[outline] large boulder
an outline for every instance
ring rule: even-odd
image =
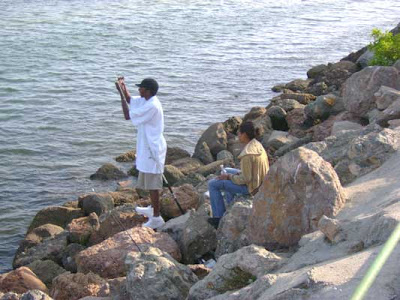
[[[52,224],[57,225],[63,228],[65,228],[73,219],[78,218],[84,216],[84,212],[80,209],[71,208],[67,207],[59,206],[51,206],[43,209],[38,212],[33,219],[28,229],[28,234],[34,229],[42,225],[48,224]]]
[[[90,237],[94,232],[98,231],[100,227],[99,223],[99,219],[97,215],[93,211],[89,216],[76,219],[72,220],[72,222],[68,225],[66,229],[69,233],[68,238],[69,243],[76,243],[80,244],[85,245],[87,244]]]
[[[267,113],[271,120],[271,124],[273,129],[276,130],[287,131],[289,128],[286,119],[287,112],[281,107],[279,106],[272,106],[268,109]]]
[[[227,210],[227,211],[221,220],[217,232],[217,247],[215,251],[215,255],[217,258],[224,254],[231,253],[236,251],[245,246],[249,245],[248,237],[246,230],[248,226],[252,209],[252,200],[245,196],[236,198],[231,208]]]
[[[52,285],[52,280],[59,275],[67,271],[54,262],[50,260],[37,260],[26,266],[31,270],[32,270],[39,279],[50,289]]]
[[[272,131],[272,123],[270,117],[268,116],[266,108],[262,107],[253,107],[250,111],[250,112],[245,115],[243,119],[243,122],[249,121],[253,121],[254,127],[259,130],[258,131],[260,135],[263,135],[271,131]]]
[[[41,243],[45,239],[54,237],[59,234],[65,230],[61,227],[53,224],[44,224],[34,229],[29,233],[28,233],[23,241],[22,240],[15,254],[15,256],[19,256],[21,253],[26,251],[27,249],[37,245]]]
[[[182,173],[186,175],[196,171],[198,168],[204,165],[199,159],[193,158],[183,158],[173,162],[171,165],[179,169]]]
[[[68,233],[64,231],[52,238],[45,239],[39,244],[28,249],[24,252],[22,252],[14,257],[13,264],[13,268],[17,268],[23,266],[25,266],[37,260],[45,260],[49,259],[61,265],[62,255],[63,251],[67,245],[67,241]]]
[[[376,105],[376,107],[380,110],[384,110],[390,106],[393,102],[398,101],[399,101],[400,97],[400,91],[386,86],[381,86],[378,91],[374,94]]]
[[[184,177],[175,183],[174,186],[180,186],[185,184],[189,184],[195,186],[196,186],[200,183],[205,181],[206,180],[204,176],[200,174],[196,173],[192,173]]]
[[[108,192],[108,193],[111,197],[114,204],[114,206],[120,206],[126,204],[135,204],[139,200],[139,196],[136,189],[131,187],[118,187],[116,192]],[[79,206],[79,202],[78,200],[78,204]]]
[[[191,263],[190,264],[194,263],[205,254],[206,254],[215,249],[216,245],[216,232],[214,228],[206,221],[209,217],[208,212],[202,205],[197,211],[190,214],[190,216],[185,224],[185,227],[182,233],[182,237],[180,246],[183,258],[182,259],[185,264]]]
[[[168,234],[157,232],[149,228],[143,227],[135,227],[119,233],[118,233],[97,245],[90,247],[78,253],[75,259],[76,261],[78,272],[85,273],[92,272],[97,274],[104,278],[114,278],[126,275],[126,271],[124,261],[127,254],[132,251],[139,251],[144,244],[151,245],[169,253],[173,257],[179,261],[182,258],[177,244]]]
[[[178,147],[167,147],[166,159],[165,164],[167,165],[172,163],[172,162],[182,158],[189,157],[190,157],[190,153],[187,151]]]
[[[236,116],[230,118],[223,123],[225,131],[228,133],[235,134],[237,134],[238,129],[242,122],[242,120],[240,117]]]
[[[275,269],[283,262],[282,258],[266,250],[262,247],[253,245],[244,247],[233,253],[224,255],[220,257],[210,274],[203,279],[191,287],[187,300],[195,300],[210,299],[211,297],[231,291],[237,290],[247,286],[259,278]],[[258,299],[256,298],[238,298],[241,299]]]
[[[197,209],[199,202],[199,196],[195,189],[192,185],[188,184],[183,185],[178,187],[172,187],[175,196],[179,204],[184,211],[191,209]],[[169,192],[165,192],[161,197],[160,202],[160,210],[161,214],[164,218],[169,219],[180,216],[182,213],[174,199],[173,195]]]
[[[388,127],[389,125],[389,121],[394,120],[400,119],[400,96],[398,99],[391,104],[383,111],[379,115],[376,121],[378,124],[384,127]]]
[[[72,274],[69,272],[60,275],[53,280],[53,285],[50,294],[55,300],[78,299],[88,296],[100,296],[102,286],[106,284],[106,280],[97,275],[92,273],[84,274],[80,273]]]
[[[358,116],[363,117],[376,106],[374,94],[379,90],[382,85],[396,89],[400,89],[400,75],[398,70],[393,67],[367,67],[361,71],[353,74],[343,85],[342,90],[342,94],[344,105],[346,110]]]
[[[211,152],[210,148],[206,142],[204,140],[202,143],[197,145],[196,148],[195,152],[195,156],[192,156],[200,160],[202,163],[207,164],[214,162],[214,157],[212,153]]]
[[[244,115],[243,122],[250,121],[252,121],[261,117],[267,112],[266,108],[262,107],[252,107],[250,111]]]
[[[297,108],[292,110],[287,114],[286,118],[289,128],[289,134],[299,138],[302,138],[306,136],[306,131],[307,127],[305,125],[306,117],[304,113],[304,108]]]
[[[25,267],[21,267],[8,273],[2,275],[0,279],[0,292],[6,293],[8,292],[12,292],[21,294],[27,292],[27,291],[36,289],[44,292],[48,294],[48,290],[46,286],[29,268]]]
[[[99,216],[104,213],[114,208],[114,202],[111,196],[107,193],[91,193],[89,194],[83,195],[78,198],[79,204],[78,203],[79,206],[85,213],[87,215],[91,214],[93,212],[97,214]]]
[[[151,247],[147,247],[141,252],[132,252],[127,256],[126,263],[128,270],[126,281],[127,290],[131,299],[169,299],[184,300],[188,295],[190,287],[198,280],[196,276],[189,267],[179,263],[171,257],[168,253],[164,252],[157,248]]]
[[[317,229],[319,219],[324,215],[330,217],[335,215],[345,203],[345,194],[338,177],[332,166],[321,158],[316,152],[301,147],[278,159],[271,168],[265,181],[254,199],[249,230],[250,242],[265,246],[271,249],[295,245],[300,239],[302,235]]]
[[[290,135],[288,132],[274,130],[271,134],[270,136],[265,136],[265,137],[262,142],[263,147],[268,150],[268,153],[273,153],[280,148],[288,144],[290,144],[298,140],[298,138]]]
[[[336,114],[344,110],[343,103],[341,98],[333,94],[329,94],[327,95],[320,96],[313,102],[312,102],[306,106],[304,112],[307,117],[312,120],[321,120],[321,121],[325,120],[332,114]]]
[[[233,160],[231,159],[223,159],[225,160],[220,160],[201,167],[196,170],[196,173],[200,174],[206,177],[207,176],[211,174],[214,174],[220,171],[221,170],[220,167],[222,165],[226,167],[229,166],[233,166]]]
[[[117,167],[110,163],[106,163],[101,167],[93,174],[90,177],[91,180],[115,180],[122,179],[127,177],[127,174],[119,169]]]
[[[205,131],[197,142],[193,156],[193,158],[198,158],[201,145],[205,142],[208,146],[213,156],[215,157],[219,151],[226,150],[227,148],[227,135],[224,129],[224,125],[221,123],[214,123]]]
[[[165,165],[164,171],[164,175],[166,179],[171,186],[175,184],[177,182],[185,177],[185,175],[177,168],[171,165]]]
[[[92,233],[90,237],[88,245],[92,246],[101,242],[107,239],[117,233],[140,225],[146,221],[146,219],[144,216],[137,214],[132,204],[127,204],[116,208],[101,215],[99,219],[100,224],[99,229]]]
[[[379,126],[371,126],[371,125],[361,130],[348,131],[338,136],[331,136],[327,138],[322,142],[310,143],[304,147],[310,149],[316,152],[320,155],[333,166],[340,179],[342,184],[346,184],[363,175],[381,166],[383,162],[387,160],[393,152],[397,150],[399,146],[399,138],[398,133],[390,129],[381,130]]]
[[[83,246],[84,245],[73,243],[67,245],[67,247],[63,250],[62,255],[62,265],[64,269],[73,273],[77,273],[77,267],[75,259],[76,255],[81,251],[87,248]]]
[[[293,91],[294,92],[304,92],[308,87],[312,81],[313,80],[308,79],[304,80],[305,79],[296,79],[290,82],[285,85],[285,88]]]

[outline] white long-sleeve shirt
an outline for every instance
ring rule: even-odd
[[[131,97],[130,104],[129,114],[132,122],[137,128],[136,161],[136,167],[140,172],[147,173],[160,174],[164,172],[164,167],[167,147],[165,139],[163,135],[164,127],[164,119],[162,106],[159,100],[156,96],[154,96],[147,100],[141,97]]]

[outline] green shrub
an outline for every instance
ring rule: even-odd
[[[374,52],[374,57],[369,63],[369,65],[375,65],[390,66],[394,64],[400,57],[400,34],[394,35],[389,31],[383,32],[378,29],[373,29],[371,36],[374,38],[374,42],[369,45],[368,49]]]

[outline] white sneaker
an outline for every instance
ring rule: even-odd
[[[149,218],[153,217],[153,210],[152,206],[148,206],[146,207],[136,207],[135,209],[138,214],[143,215]]]
[[[151,217],[148,222],[145,223],[141,226],[144,227],[148,227],[154,229],[156,229],[164,225],[165,223],[165,222],[161,216],[157,216],[159,217]]]

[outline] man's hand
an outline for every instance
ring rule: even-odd
[[[229,180],[229,175],[231,174],[222,174],[216,178],[219,180]]]

